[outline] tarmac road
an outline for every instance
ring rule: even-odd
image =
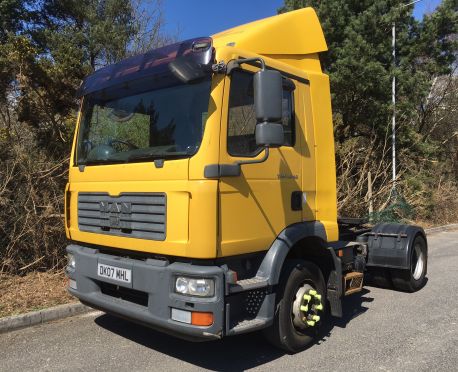
[[[458,231],[437,233],[429,236],[429,250],[428,282],[422,290],[413,294],[367,286],[361,294],[346,298],[343,319],[333,321],[323,338],[310,348],[296,355],[287,355],[266,344],[259,334],[251,334],[205,343],[190,343],[167,336],[99,312],[83,315],[0,335],[0,371],[58,371],[71,370],[136,371],[167,370],[182,371],[207,369],[230,371],[234,370],[333,371],[458,371]]]

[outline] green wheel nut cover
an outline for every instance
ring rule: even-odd
[[[307,293],[303,294],[301,303],[299,309],[301,313],[300,318],[308,327],[313,327],[320,321],[321,317],[317,313],[318,311],[322,311],[324,307],[321,301],[322,299],[322,295],[318,293],[315,289],[310,289]]]

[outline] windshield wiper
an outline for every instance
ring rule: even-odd
[[[79,166],[88,166],[92,165],[109,164],[113,164],[124,163],[127,161],[124,159],[93,159],[91,160],[81,161],[76,164]]]
[[[128,157],[127,161],[138,160],[165,160],[174,159],[185,158],[190,156],[190,154],[186,152],[182,152],[180,153],[165,153],[159,154],[153,153],[139,154],[135,154]]]
[[[153,161],[158,160],[162,161],[172,159],[188,158],[191,154],[184,152],[179,153],[164,153],[158,154],[154,153],[136,154],[131,155],[125,159],[93,159],[84,161],[80,161],[76,164],[83,167],[93,165],[107,165],[112,164],[127,163],[132,161],[141,160],[149,160]]]

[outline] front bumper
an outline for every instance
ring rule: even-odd
[[[75,255],[76,265],[76,270],[66,269],[67,277],[76,281],[77,289],[69,288],[69,292],[82,302],[90,306],[136,322],[175,336],[194,341],[203,341],[223,337],[224,311],[224,271],[218,266],[200,266],[177,262],[170,264],[166,261],[154,259],[140,260],[104,254],[95,249],[76,245],[69,245],[66,251]],[[175,293],[174,288],[174,282],[177,275],[211,278],[215,279],[215,295],[210,298],[201,298],[186,296]],[[213,325],[206,327],[193,325],[176,321],[171,319],[171,308],[190,311],[209,312],[213,313]],[[132,270],[132,283],[122,283],[97,276],[97,269],[99,263]],[[145,300],[142,304],[134,302],[111,295],[105,289],[107,285],[115,288],[122,287],[123,293],[132,293],[140,296]]]

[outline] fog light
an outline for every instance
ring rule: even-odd
[[[214,289],[215,285],[213,279],[201,279],[182,277],[177,277],[175,284],[175,292],[186,295],[204,297],[212,297],[214,294]]]
[[[72,253],[68,253],[67,256],[67,268],[74,270],[76,267],[76,262],[75,257]]]

